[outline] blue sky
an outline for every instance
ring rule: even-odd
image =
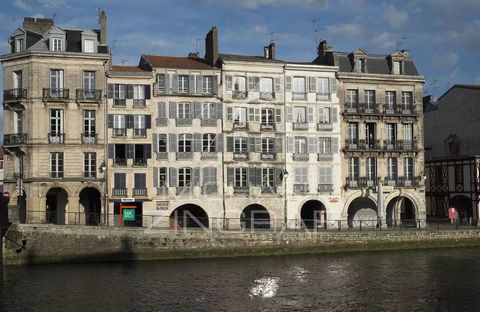
[[[397,49],[408,49],[415,59],[418,69],[427,79],[425,86],[426,92],[440,95],[454,83],[480,83],[480,67],[476,58],[480,52],[480,0],[403,0],[379,1],[357,0],[189,0],[138,0],[134,1],[102,0],[71,1],[67,0],[2,0],[0,6],[0,54],[8,53],[8,37],[17,27],[21,26],[24,16],[55,17],[55,23],[60,26],[80,28],[98,28],[97,17],[98,7],[106,10],[108,25],[108,40],[114,54],[114,63],[137,64],[141,54],[147,53],[152,54],[184,56],[197,48],[204,55],[204,37],[211,26],[216,25],[219,31],[219,44],[221,52],[259,55],[263,53],[263,47],[273,39],[277,46],[277,58],[302,61],[310,61],[316,57],[316,39],[326,39],[337,51],[351,51],[360,47],[371,53],[390,53]]]

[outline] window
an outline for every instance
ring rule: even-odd
[[[413,159],[412,157],[408,157],[404,159],[404,172],[405,180],[412,180],[413,178]],[[457,171],[456,173],[457,166],[455,166],[455,179],[457,182]],[[462,176],[462,180],[463,182],[463,178]]]
[[[242,76],[235,76],[233,79],[233,90],[242,92],[246,91],[246,78]]]
[[[92,91],[96,89],[96,83],[95,74],[97,74],[93,71],[84,71],[83,76],[83,84],[84,90]]]
[[[358,180],[359,174],[359,158],[357,157],[352,157],[348,159],[349,171],[349,179],[352,180]]]
[[[60,89],[63,89],[63,70],[53,69],[51,70],[50,71],[50,86],[52,94],[52,95],[56,93],[54,92],[58,92],[59,97],[60,95]]]
[[[125,144],[115,144],[114,147],[114,154],[115,152],[114,159],[114,164],[118,166],[126,166],[127,164],[127,154],[126,150],[127,148]]]
[[[324,77],[317,77],[316,81],[317,99],[318,100],[329,100],[330,96],[329,83],[329,79]]]
[[[332,183],[332,168],[330,167],[320,167],[319,170],[319,184],[324,185],[331,185]]]
[[[166,153],[167,151],[167,135],[165,134],[159,134],[158,137],[158,152],[161,153]]]
[[[239,123],[242,124],[247,122],[247,109],[245,108],[238,107],[234,107],[232,111],[233,115],[233,120],[235,123]]]
[[[320,138],[319,139],[319,154],[326,155],[331,155],[332,153],[332,151],[331,146],[332,142],[331,138],[326,137],[322,137]]]
[[[189,76],[187,75],[178,75],[178,92],[181,93],[188,93],[189,91]]]
[[[156,77],[156,88],[159,93],[165,93],[166,88],[165,83],[166,82],[165,77],[167,75],[163,74],[158,74]]]
[[[167,168],[165,167],[160,167],[159,170],[159,177],[158,186],[161,187],[167,187]]]
[[[20,71],[14,71],[13,74],[13,88],[17,89],[21,89],[23,86],[23,81],[22,77],[23,77],[21,69]]]
[[[327,107],[322,107],[324,108],[320,108],[319,113],[319,123],[326,124],[330,124],[331,122],[330,117],[331,113],[331,109]]]
[[[263,78],[263,76],[260,80],[260,92],[266,94],[272,95],[273,93],[273,78]]]
[[[85,39],[84,42],[84,52],[87,53],[94,53],[95,51],[95,44],[94,40],[90,39]]]
[[[307,153],[307,139],[304,137],[295,137],[295,142],[294,140],[295,146],[295,152],[296,154],[300,154]]]
[[[402,74],[402,65],[401,61],[393,61],[393,74],[398,75]]]
[[[402,103],[404,107],[404,109],[411,109],[411,107],[413,103],[412,98],[412,92],[408,92],[404,91],[403,93],[402,91]]]
[[[367,168],[366,169],[367,176],[367,180],[376,180],[377,175],[376,174],[377,171],[376,158],[372,157],[368,157],[366,161]]]
[[[134,121],[134,136],[139,137],[146,137],[146,132],[145,115],[133,115]]]
[[[146,150],[149,145],[141,144],[134,144],[134,150],[133,148],[134,153],[133,157],[133,165],[138,166],[146,166],[147,164]]]
[[[348,138],[350,141],[354,141],[358,140],[358,123],[354,123],[350,122],[352,123],[348,123]]]
[[[387,159],[388,167],[388,179],[391,180],[396,180],[397,178],[397,158],[393,158],[391,157]]]
[[[124,106],[126,105],[126,85],[120,84],[114,84],[114,92],[113,97],[114,101],[113,105]]]
[[[17,38],[15,42],[16,43],[15,48],[15,52],[21,52],[25,50],[24,42],[24,38]]]
[[[248,152],[247,145],[247,138],[245,137],[234,137],[234,153],[246,153]]]
[[[262,153],[274,153],[275,151],[274,144],[275,146],[275,139],[273,138],[262,138]]]
[[[202,119],[216,119],[216,107],[215,103],[203,103],[202,106]]]
[[[63,134],[63,110],[59,109],[51,109],[50,112],[50,135],[55,137],[60,136]]]
[[[51,158],[51,162],[50,170],[52,179],[53,178],[63,178],[64,168],[64,160],[63,153],[61,152],[55,152],[50,154]]]
[[[14,127],[14,132],[17,133],[23,133],[23,111],[14,111],[14,120],[15,118]]]
[[[53,40],[52,41],[53,45],[52,51],[61,51],[63,50],[62,45],[63,39],[61,38],[55,37],[51,39]]]
[[[405,124],[403,124],[403,136],[405,148],[412,148],[413,138],[413,124],[409,123]]]
[[[393,109],[396,103],[396,92],[394,91],[385,91],[385,102],[388,110],[389,109]]]
[[[126,187],[126,173],[114,173],[114,189],[125,189]]]
[[[235,168],[234,171],[234,186],[237,187],[248,187],[247,180],[247,168]]]
[[[177,114],[177,118],[180,119],[190,119],[191,117],[191,103],[185,102],[187,103],[178,103]]]
[[[371,109],[373,109],[375,105],[375,91],[373,90],[365,90],[364,93],[364,100],[366,108]]]
[[[396,124],[388,123],[386,124],[387,128],[387,144],[395,144],[396,138]]]
[[[193,152],[192,151],[192,134],[180,134],[179,137],[178,148],[178,152],[185,153]]]
[[[296,167],[298,168],[294,168],[295,178],[295,184],[308,184],[308,168],[304,167]]]
[[[304,99],[305,97],[306,90],[305,87],[305,77],[293,77],[292,84],[293,95],[293,99]]]
[[[455,184],[458,185],[459,185],[463,184],[463,179],[464,181],[463,174],[463,166],[461,165],[455,165],[454,168],[454,174]],[[413,159],[411,158],[406,158],[405,161],[408,159],[410,159],[412,162],[413,165]]]
[[[347,92],[347,104],[351,107],[356,107],[356,106],[358,103],[358,90],[354,89],[348,89]]]
[[[270,125],[275,123],[274,109],[261,109],[261,123],[265,125]]]
[[[216,134],[209,133],[207,134],[203,134],[203,146],[202,151],[211,153],[215,152],[216,148],[216,143],[215,145],[216,139]]]
[[[145,106],[145,85],[133,85],[133,106]]]
[[[295,106],[293,109],[293,119],[295,123],[305,123],[307,122],[306,115],[306,107],[301,107]]]
[[[137,189],[146,189],[146,174],[144,173],[134,173],[134,188]]]
[[[266,188],[270,188],[275,186],[274,179],[274,168],[262,168],[262,187]]]
[[[209,94],[213,93],[213,76],[203,76],[202,79],[202,91],[203,93],[207,93]]]
[[[125,115],[114,115],[113,136],[126,136],[126,125],[125,121],[126,119]]]
[[[356,70],[359,72],[365,73],[366,71],[366,59],[360,58],[359,57],[356,61]]]
[[[203,169],[203,186],[205,187],[209,187],[211,188],[216,187],[217,184],[216,179],[216,168],[214,167],[206,167],[204,168]]]
[[[87,137],[95,137],[96,133],[96,117],[95,119],[96,112],[93,110],[85,110],[84,113],[84,136]]]
[[[96,153],[90,152],[86,152],[88,153],[84,153],[84,177],[87,178],[95,178],[96,176]]]

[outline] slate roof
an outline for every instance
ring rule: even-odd
[[[175,57],[169,56],[147,55],[142,55],[142,58],[147,61],[150,66],[154,68],[160,68],[183,69],[196,69],[200,70],[204,69],[208,70],[209,69],[214,69],[206,60],[202,58],[192,57]]]
[[[471,104],[475,104],[480,105],[480,84],[469,85],[463,84],[456,84],[446,91],[443,95],[438,98],[437,102],[437,106],[441,107],[442,103],[446,102],[453,99],[457,103],[466,104],[464,105]]]
[[[283,63],[286,61],[275,59],[270,59],[266,58],[263,56],[251,56],[245,55],[225,54],[219,54],[219,60],[234,61],[257,62],[276,63]]]

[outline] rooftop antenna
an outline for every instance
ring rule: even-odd
[[[274,36],[279,33],[277,32],[271,32],[269,33],[270,37],[270,43],[274,43],[275,39],[275,38]]]
[[[404,44],[405,44],[407,37],[405,36],[403,36],[400,40],[396,42],[396,51],[400,51],[400,46]]]
[[[320,39],[317,36],[317,34],[321,29],[317,27],[316,23],[321,20],[319,19],[321,18],[317,18],[317,19],[312,20],[312,24],[314,32],[315,47],[317,47],[318,43]]]
[[[54,13],[52,17],[53,22],[55,23],[55,19],[57,16],[64,15],[61,13]]]
[[[112,41],[112,49],[113,51],[116,47],[116,46],[118,43],[128,41],[126,40],[116,40],[118,39]]]
[[[126,65],[124,64],[129,60],[125,59],[122,59],[121,62],[122,65]]]
[[[199,42],[203,41],[202,40],[201,38],[196,38],[195,41],[195,53],[199,53]]]

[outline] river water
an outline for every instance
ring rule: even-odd
[[[480,248],[446,249],[312,255],[186,260],[93,264],[45,265],[6,267],[4,274],[3,305],[4,311],[240,311],[480,311]]]

